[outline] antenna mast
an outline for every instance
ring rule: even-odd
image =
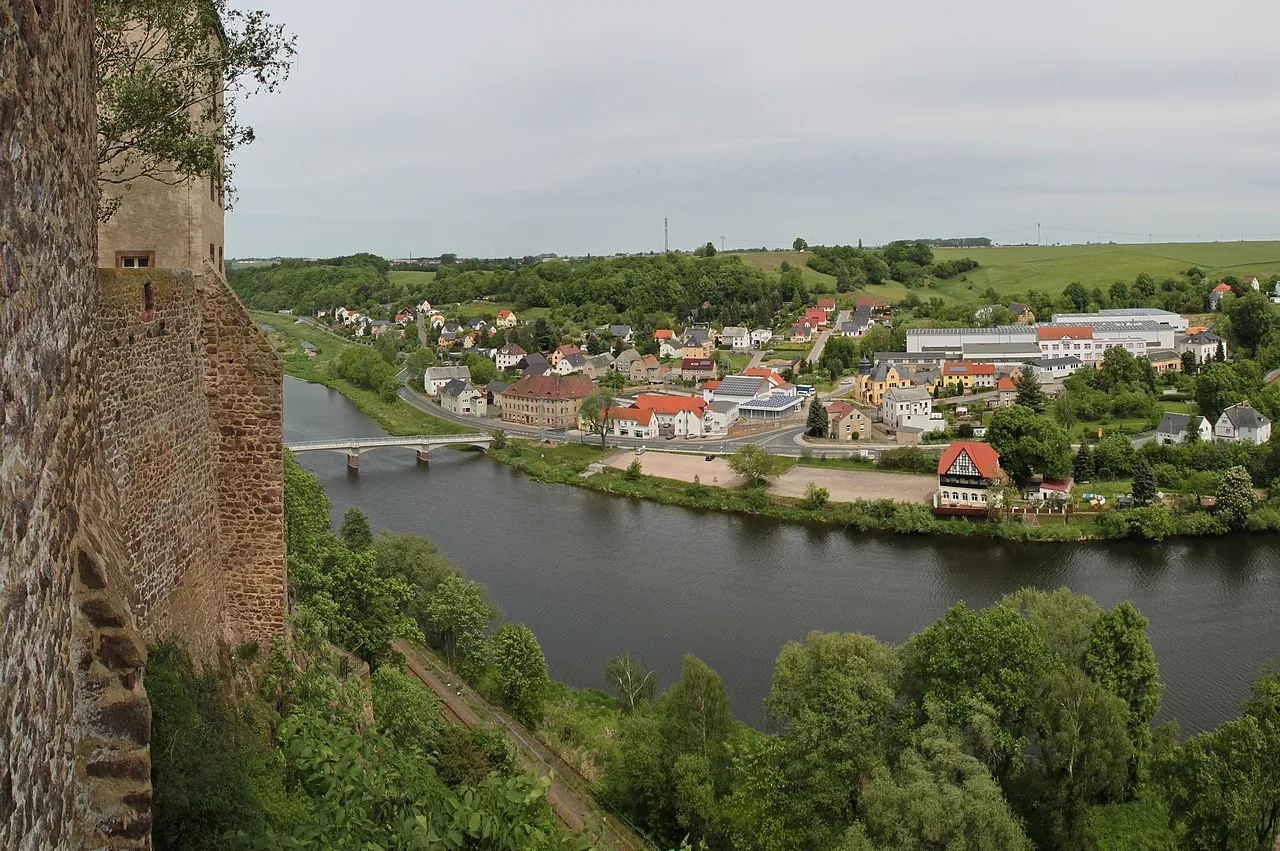
[[[664,216],[664,253],[669,253],[669,235],[668,218]]]

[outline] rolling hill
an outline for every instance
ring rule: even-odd
[[[1036,289],[1057,295],[1072,281],[1079,281],[1088,288],[1105,287],[1118,280],[1130,283],[1143,271],[1158,280],[1198,266],[1212,276],[1253,274],[1264,280],[1271,275],[1280,273],[1280,242],[1226,242],[1049,246],[1022,246],[934,250],[936,259],[974,258],[982,267],[957,278],[937,282],[935,287],[914,291],[925,297],[937,295],[954,302],[977,301],[988,285],[1004,296]],[[766,271],[777,271],[783,260],[804,269],[806,280],[823,285],[823,289],[834,290],[834,280],[805,267],[806,255],[796,252],[750,252],[739,254],[745,263]],[[885,285],[868,288],[868,292],[889,300],[901,299],[909,290],[894,281]]]

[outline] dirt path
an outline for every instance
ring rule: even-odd
[[[446,720],[469,727],[479,725],[501,728],[516,748],[521,768],[539,777],[552,773],[552,783],[548,791],[548,801],[560,821],[571,830],[580,831],[588,824],[597,829],[603,824],[604,843],[600,846],[621,851],[642,851],[648,846],[641,838],[601,808],[591,795],[587,781],[571,766],[546,747],[523,725],[490,706],[470,688],[429,654],[399,641],[394,648],[404,654],[408,670],[444,701]]]

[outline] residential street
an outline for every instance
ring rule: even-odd
[[[817,342],[809,354],[807,360],[810,363],[817,363],[820,359],[823,350],[827,341],[833,332],[838,331],[841,323],[849,320],[851,312],[847,309],[839,312],[836,319],[826,330],[821,333]]]

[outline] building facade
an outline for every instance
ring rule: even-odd
[[[502,421],[549,429],[577,428],[579,424],[579,410],[583,399],[594,391],[594,384],[584,375],[557,376],[545,374],[525,376],[499,394]]]

